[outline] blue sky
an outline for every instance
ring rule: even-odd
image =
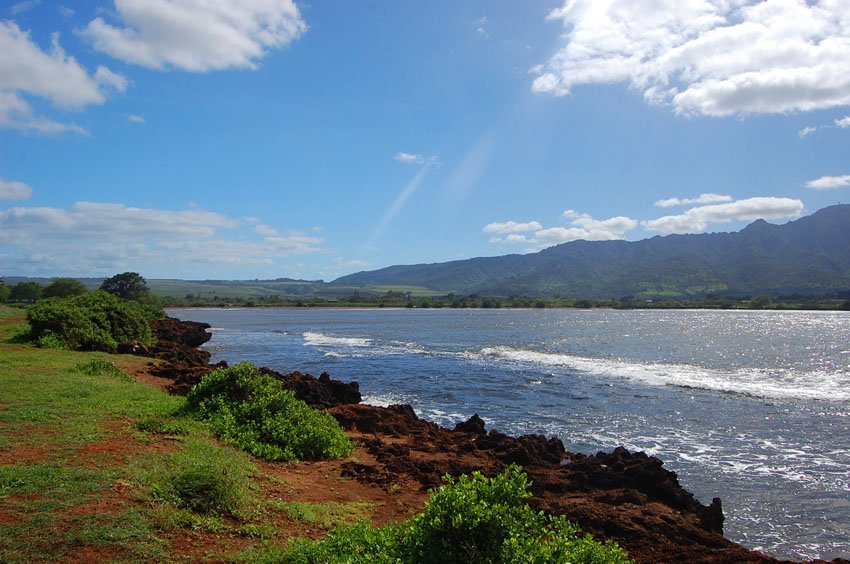
[[[762,2],[703,0],[337,2],[154,0],[71,2],[25,1],[0,3],[0,275],[97,276],[132,270],[151,278],[333,278],[385,266],[534,251],[569,240],[639,239],[659,235],[737,230],[758,217],[780,224],[850,198],[850,4],[845,1],[766,0]]]

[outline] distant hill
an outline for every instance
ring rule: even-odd
[[[783,225],[774,225],[759,219],[739,232],[659,236],[639,241],[576,241],[555,246],[533,254],[478,258],[441,263],[391,267],[344,276],[334,281],[333,285],[396,285],[419,286],[446,293],[493,295],[560,295],[597,299],[627,296],[696,296],[708,294],[817,293],[850,288],[850,205],[835,205]]]

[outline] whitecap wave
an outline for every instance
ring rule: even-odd
[[[344,337],[332,336],[317,332],[305,332],[303,335],[305,345],[310,346],[333,346],[356,347],[369,347],[372,339],[353,337]]]
[[[607,359],[502,347],[486,347],[477,356],[482,359],[560,367],[583,373],[610,378],[622,378],[654,386],[675,386],[746,395],[763,398],[782,399],[792,398],[837,401],[850,401],[850,373],[844,372],[741,369],[724,370],[684,364],[643,363],[618,359]]]

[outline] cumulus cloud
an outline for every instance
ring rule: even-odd
[[[23,182],[15,181],[7,181],[1,178],[0,179],[0,200],[22,200],[29,199],[32,194],[32,188]]]
[[[307,29],[297,7],[292,0],[243,0],[239,2],[200,2],[196,0],[115,0],[115,13],[122,24],[114,25],[99,17],[91,21],[81,34],[92,42],[94,48],[126,62],[154,69],[177,69],[193,72],[202,72],[232,68],[256,69],[258,62],[272,50],[283,47],[298,39]]]
[[[802,0],[617,0],[603,2],[591,0],[568,0],[547,17],[564,25],[563,47],[546,62],[544,72],[533,81],[532,90],[566,96],[577,85],[625,83],[642,93],[649,103],[671,105],[677,114],[719,116],[816,110],[850,104],[850,10],[845,2],[832,0],[809,2]]]
[[[52,34],[50,53],[44,51],[31,40],[29,32],[21,30],[15,22],[0,20],[0,127],[45,133],[59,133],[67,131],[85,133],[85,129],[75,124],[63,123],[41,116],[35,116],[29,103],[24,99],[23,94],[47,99],[55,106],[62,109],[79,109],[89,105],[103,104],[108,90],[125,91],[127,84],[127,79],[104,66],[99,66],[92,76],[72,57],[67,55],[61,47],[58,34]]]
[[[512,221],[501,223],[490,223],[482,229],[486,233],[492,233],[505,236],[492,237],[489,243],[530,244],[539,248],[577,240],[587,240],[591,241],[625,239],[625,233],[638,227],[638,222],[630,218],[619,216],[603,220],[598,220],[589,215],[568,209],[561,216],[570,222],[570,227],[557,227],[543,228],[539,222],[535,221],[524,223],[519,223]],[[520,234],[533,231],[533,237]],[[533,246],[528,250],[536,250]]]
[[[191,209],[179,211],[129,207],[122,204],[79,202],[68,209],[45,207],[15,207],[0,211],[0,251],[9,255],[8,267],[16,269],[81,273],[108,272],[141,264],[154,265],[161,268],[198,264],[273,264],[282,257],[323,252],[323,239],[293,231],[284,234],[270,227],[257,236],[243,229],[245,222],[203,209]]]
[[[842,128],[846,128],[850,127],[850,116],[846,116],[846,117],[838,119],[835,120],[834,123],[837,127]]]
[[[770,197],[755,197],[727,203],[702,206],[692,208],[679,215],[672,215],[641,222],[642,227],[650,231],[665,233],[690,233],[701,232],[707,229],[710,223],[725,223],[735,221],[750,221],[758,219],[776,219],[800,216],[804,207],[802,202],[797,199]]]
[[[710,193],[704,193],[695,198],[685,198],[683,199],[675,198],[664,199],[654,202],[653,206],[665,208],[684,205],[703,204],[729,202],[733,200],[732,196]]]
[[[836,189],[848,186],[850,186],[850,175],[844,175],[840,176],[826,176],[806,182],[806,187],[811,189],[820,190],[827,190]]]
[[[520,223],[513,221],[508,221],[503,223],[495,222],[488,224],[483,228],[483,232],[488,233],[517,233],[540,230],[542,226],[539,222],[535,221]]]

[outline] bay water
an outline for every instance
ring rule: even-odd
[[[366,404],[409,403],[421,417],[450,427],[478,412],[490,428],[514,435],[537,433],[560,437],[568,450],[590,454],[620,446],[658,456],[702,502],[723,498],[726,537],[774,556],[794,559],[850,557],[850,314],[841,312],[660,310],[578,310],[298,309],[183,309],[168,311],[173,317],[210,323],[214,337],[206,346],[215,360],[248,361],[284,372],[330,373],[334,379],[359,382]]]

